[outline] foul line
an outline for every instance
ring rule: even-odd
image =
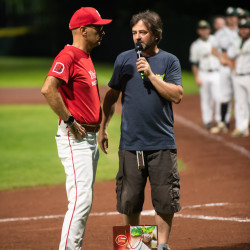
[[[222,143],[224,145],[231,149],[240,153],[249,158],[250,158],[250,152],[246,149],[243,147],[231,142],[226,141],[223,137],[209,133],[208,131],[202,128],[198,125],[187,119],[182,116],[175,114],[174,116],[176,121],[177,121],[183,125],[193,130],[206,137]]]
[[[182,210],[185,209],[199,208],[204,207],[211,207],[222,206],[226,206],[230,204],[228,203],[207,203],[209,204],[194,205],[186,206],[182,207]]]
[[[179,218],[196,219],[204,220],[217,221],[223,221],[242,222],[250,222],[249,218],[228,217],[223,217],[207,216],[201,215],[175,214],[175,217]],[[12,218],[0,219],[0,223],[3,222],[27,221],[36,220],[51,219],[55,219],[62,218],[65,216],[63,215],[52,215],[48,216],[42,216],[32,217]],[[195,208],[206,207],[225,206],[230,204],[228,203],[208,203],[210,204],[194,205],[188,206],[184,206],[183,209],[190,209]],[[91,213],[90,216],[103,216],[120,215],[120,213],[116,212],[102,212],[100,213]],[[144,210],[146,211],[142,211],[141,215],[144,216],[154,216],[156,211],[152,210]]]
[[[176,214],[175,217],[181,218],[196,219],[207,220],[214,221],[212,220],[221,221],[225,221],[242,222],[250,222],[250,219],[246,218],[230,217],[226,218],[228,217],[219,217],[211,216],[195,215],[190,215]]]

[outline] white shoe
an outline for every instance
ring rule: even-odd
[[[231,136],[234,137],[248,137],[249,135],[249,131],[248,130],[244,131],[240,131],[239,129],[235,129],[232,133]]]
[[[224,122],[220,122],[217,124],[218,125],[210,129],[210,133],[215,134],[222,133],[220,132],[224,133],[227,133],[228,131],[228,129],[225,123]]]

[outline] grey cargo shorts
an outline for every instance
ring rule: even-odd
[[[138,170],[136,152],[134,151],[119,150],[119,170],[116,177],[117,208],[120,213],[128,214],[138,213],[142,211],[144,200],[144,191],[148,176],[151,187],[151,195],[153,207],[157,213],[166,214],[172,214],[181,210],[181,207],[179,202],[180,194],[180,177],[177,168],[177,150],[171,150],[148,151],[144,151],[145,168],[142,170]]]

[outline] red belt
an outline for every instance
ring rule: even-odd
[[[81,126],[85,128],[86,132],[90,132],[97,133],[99,131],[100,127],[100,125],[95,125],[81,124]]]

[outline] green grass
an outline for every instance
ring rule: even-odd
[[[53,58],[36,58],[14,57],[0,57],[0,88],[3,87],[41,87],[51,66],[53,62]],[[97,74],[98,80],[100,86],[107,85],[112,75],[113,65],[109,63],[98,63],[94,62]],[[199,90],[194,81],[194,78],[191,72],[186,71],[182,71],[182,75],[184,88],[184,94],[197,94]]]
[[[198,94],[199,92],[199,88],[195,83],[194,77],[192,73],[188,71],[182,71],[182,79],[183,83],[184,95],[189,94]]]
[[[57,131],[57,116],[51,111],[49,107],[44,105],[30,106],[23,105],[19,106],[0,106],[0,118],[1,116],[0,127],[0,190],[35,186],[65,184],[65,176],[64,169],[58,157],[56,144],[54,139]],[[114,180],[118,169],[118,150],[120,134],[120,116],[115,114],[112,119],[108,128],[109,138],[109,154],[105,155],[100,149],[100,157],[97,172],[96,181]],[[178,160],[179,170],[185,169],[185,164]]]
[[[58,157],[56,144],[54,139],[57,129],[57,116],[52,112],[48,106],[37,105],[39,106],[0,106],[0,115],[1,119],[0,124],[0,177],[0,189],[6,189],[44,185],[64,184],[65,180],[65,175],[63,167]],[[96,181],[101,181],[114,179],[117,171],[118,163],[118,158],[117,151],[118,151],[120,118],[120,115],[114,115],[108,131],[112,131],[109,144],[110,147],[108,156],[104,156],[101,152]]]

